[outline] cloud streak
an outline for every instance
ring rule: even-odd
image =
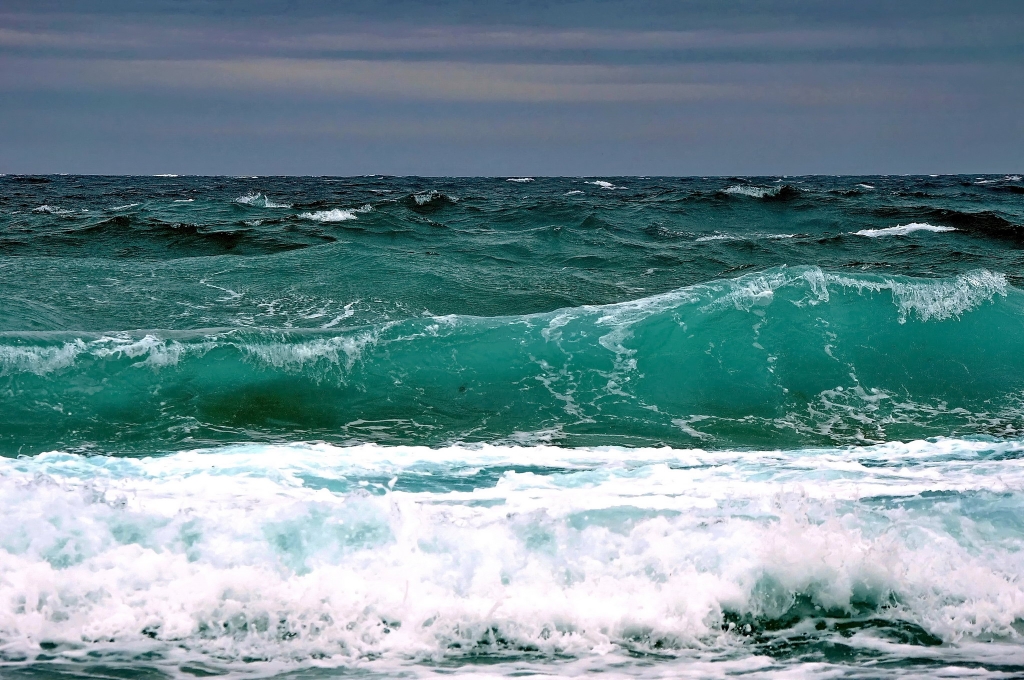
[[[705,0],[539,3],[399,2],[296,3],[256,0],[246,3],[155,0],[144,5],[117,1],[75,3],[10,1],[0,20],[0,123],[15,141],[0,150],[0,171],[125,168],[131,165],[122,139],[132,135],[158,156],[193,148],[191,171],[245,172],[300,167],[310,160],[289,149],[315,134],[365,146],[369,155],[394,164],[372,171],[415,172],[422,154],[446,158],[446,172],[479,171],[472,145],[487,141],[493,156],[522,154],[531,137],[545,142],[535,167],[494,166],[487,172],[540,174],[571,171],[580,144],[603,150],[607,171],[653,173],[784,171],[996,170],[1024,152],[1018,111],[1024,104],[1024,16],[1013,2],[865,2],[855,8],[802,0],[735,1],[727,8]],[[250,149],[266,149],[259,170],[251,169],[253,154],[223,145],[247,137]],[[366,172],[354,162],[341,166],[307,171]],[[67,161],[61,167],[42,168],[43,159]]]

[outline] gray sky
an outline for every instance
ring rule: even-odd
[[[3,0],[0,14],[0,172],[267,174],[579,175],[1020,172],[1024,167],[1024,1],[919,0],[804,1],[800,0],[480,1],[333,2],[250,0],[56,1]]]

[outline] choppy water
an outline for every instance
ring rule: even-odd
[[[0,673],[5,677],[189,677],[223,673],[258,676],[607,674],[632,677],[821,675],[850,677],[1024,674],[1024,180],[1004,175],[922,177],[449,179],[387,178],[0,177],[0,603]]]

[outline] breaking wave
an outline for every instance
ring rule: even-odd
[[[335,441],[428,442],[515,440],[522,432],[543,432],[567,444],[616,443],[624,437],[633,444],[701,442],[702,446],[758,446],[772,441],[794,446],[864,443],[953,433],[1007,436],[1024,431],[1024,377],[1016,367],[1024,350],[1024,297],[999,274],[979,270],[944,280],[829,273],[815,267],[783,267],[614,305],[563,309],[543,314],[489,318],[458,316],[416,318],[357,328],[312,331],[252,330],[102,335],[56,333],[8,335],[0,339],[0,376],[9,388],[3,403],[8,422],[0,431],[0,445],[30,442],[75,446],[102,439],[130,449],[150,436],[174,448],[190,441],[301,435]]]

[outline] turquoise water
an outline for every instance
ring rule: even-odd
[[[1024,672],[1024,467],[1024,184],[1019,175],[926,177],[413,179],[407,178],[0,177],[0,506],[0,671],[5,677],[438,675],[612,674],[633,677],[802,674],[853,677]]]

